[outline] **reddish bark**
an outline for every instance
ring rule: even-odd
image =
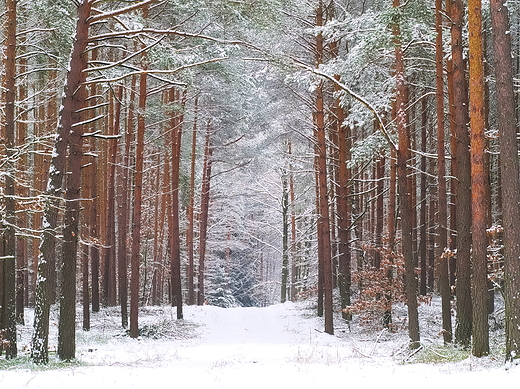
[[[470,120],[472,209],[472,285],[473,315],[472,352],[474,356],[480,357],[489,354],[489,349],[487,261],[487,239],[486,179],[485,150],[486,146],[485,133],[485,113],[484,60],[482,34],[482,19],[481,0],[468,0],[469,50],[469,72]]]

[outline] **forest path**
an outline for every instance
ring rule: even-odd
[[[295,324],[294,319],[298,316],[297,308],[288,302],[287,305],[277,305],[261,308],[256,307],[244,308],[231,308],[205,307],[192,319],[204,322],[204,327],[202,337],[206,342],[219,344],[224,343],[236,344],[247,343],[269,344],[292,343],[301,343],[301,327],[307,320],[308,332],[315,323],[305,319]],[[289,309],[295,312],[295,316],[288,314]]]
[[[179,323],[177,336],[144,337],[136,340],[122,335],[118,316],[103,311],[95,317],[96,323],[89,333],[78,331],[77,355],[79,364],[45,370],[39,370],[29,366],[0,371],[0,387],[38,389],[61,388],[88,389],[114,389],[180,387],[215,389],[242,389],[246,387],[268,389],[291,387],[303,389],[336,387],[340,385],[358,385],[367,388],[401,389],[408,382],[425,389],[453,386],[490,387],[498,382],[505,387],[517,387],[520,379],[520,367],[506,372],[503,368],[479,367],[480,360],[470,358],[459,363],[443,364],[400,364],[396,352],[403,349],[403,338],[406,345],[406,333],[385,340],[380,335],[357,332],[345,333],[343,338],[322,333],[323,321],[304,303],[286,303],[263,308],[237,308],[225,309],[208,306],[185,306],[185,321],[174,321],[174,307],[154,307],[143,309],[140,324],[170,330]]]

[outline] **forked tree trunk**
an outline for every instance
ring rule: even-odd
[[[70,360],[75,358],[76,301],[76,270],[79,223],[82,153],[82,134],[83,126],[78,124],[82,119],[80,110],[85,107],[85,99],[86,95],[84,83],[86,79],[87,58],[86,49],[88,41],[89,19],[92,5],[90,0],[86,0],[78,6],[78,18],[75,41],[71,57],[70,70],[67,77],[60,121],[58,134],[68,140],[67,167],[63,238],[61,253],[62,266],[61,275],[60,314],[58,329],[58,344],[57,353],[59,358],[63,360]]]
[[[66,163],[66,156],[70,133],[74,123],[80,122],[78,111],[81,107],[80,97],[76,94],[84,80],[84,70],[86,66],[84,54],[87,43],[89,25],[87,20],[90,15],[90,4],[87,0],[78,7],[78,19],[76,31],[76,37],[72,51],[62,105],[59,115],[59,120],[47,187],[45,194],[46,198],[42,225],[44,229],[41,236],[40,251],[38,262],[38,275],[36,289],[34,332],[31,345],[31,357],[34,362],[40,364],[48,364],[48,345],[51,281],[49,277],[54,257],[56,242],[58,212]],[[60,347],[60,357],[67,358],[70,354],[74,355],[74,346],[67,348]],[[70,317],[70,313],[65,309],[62,326],[68,327],[67,319],[75,321],[75,317]],[[70,344],[75,343],[72,330],[67,340]],[[72,285],[68,281],[64,291],[70,294]],[[66,299],[64,308],[70,308],[70,295]],[[64,337],[66,330],[61,330],[61,341],[65,341]],[[69,269],[71,257],[67,257],[67,266]],[[68,237],[70,239],[71,226],[69,226]]]
[[[505,283],[504,287],[505,305],[506,361],[510,362],[520,358],[520,291],[518,287],[520,280],[520,266],[518,260],[520,256],[520,227],[518,223],[520,219],[520,211],[518,205],[520,201],[520,186],[519,182],[520,170],[518,159],[517,126],[515,111],[515,101],[513,85],[513,67],[511,55],[511,39],[508,9],[503,0],[490,0],[490,6],[493,29],[493,41],[498,108],[498,120],[500,151],[500,160],[509,162],[500,164],[502,180],[501,184],[503,207],[504,247],[504,259]]]

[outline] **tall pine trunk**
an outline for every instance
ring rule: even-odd
[[[213,147],[211,141],[211,124],[209,121],[206,125],[205,147],[204,154],[201,196],[199,234],[199,263],[198,286],[197,304],[202,306],[205,302],[205,263],[206,251],[207,235],[210,200],[210,189],[211,179]]]
[[[481,0],[468,0],[469,37],[469,72],[470,122],[472,209],[472,289],[473,313],[472,352],[474,356],[480,357],[489,354],[488,303],[487,262],[487,245],[488,241],[486,227],[487,212],[486,205],[486,171],[485,113],[484,62],[482,32],[482,12]]]
[[[503,210],[505,277],[504,291],[505,303],[506,361],[510,362],[520,357],[520,291],[518,287],[520,280],[520,266],[518,260],[520,256],[520,227],[518,223],[520,219],[520,210],[518,206],[520,199],[520,186],[519,182],[520,170],[518,159],[518,153],[514,90],[513,85],[513,67],[511,53],[511,36],[509,28],[509,21],[508,8],[503,0],[490,0],[490,7],[493,30],[493,44],[495,64],[496,88],[498,107],[498,120],[500,151],[500,160],[509,162],[500,164],[502,180],[501,188],[502,192]]]
[[[324,92],[324,84],[321,80],[316,88],[315,105],[315,114],[317,161],[317,189],[319,209],[318,220],[318,224],[321,228],[318,230],[321,234],[318,238],[318,244],[322,244],[321,261],[323,273],[324,309],[325,333],[334,334],[333,319],[333,301],[332,291],[333,287],[330,228],[329,203],[327,176],[327,148],[325,131]],[[324,47],[324,39],[321,33],[318,33],[316,40],[316,66],[319,66],[323,61]],[[324,22],[323,17],[323,2],[319,0],[316,12],[316,26],[323,26]]]
[[[394,25],[394,33],[396,41],[395,52],[395,77],[397,81],[396,90],[395,109],[398,137],[397,164],[397,179],[399,199],[399,207],[401,219],[402,251],[405,263],[405,290],[408,309],[408,330],[411,348],[415,348],[419,346],[420,339],[418,315],[417,292],[417,278],[415,272],[413,249],[413,243],[412,208],[407,164],[410,159],[410,142],[408,130],[408,123],[406,110],[407,98],[407,88],[406,84],[403,54],[399,36],[400,34],[399,25]],[[393,0],[393,6],[397,8],[400,6],[399,0]]]
[[[338,222],[338,281],[343,319],[349,320],[351,316],[344,310],[350,305],[351,273],[350,231],[351,208],[348,196],[349,192],[350,169],[347,167],[347,163],[350,158],[350,128],[344,122],[346,114],[345,110],[341,105],[338,97],[335,108],[337,117],[338,135],[338,177],[337,200]],[[339,76],[335,78],[339,80]]]
[[[172,305],[175,305],[177,309],[177,319],[182,319],[183,315],[182,304],[183,306],[182,295],[181,272],[180,239],[180,230],[179,221],[180,213],[179,208],[180,172],[181,142],[182,134],[183,116],[182,112],[171,112],[172,117],[170,121],[171,131],[172,136],[171,149],[172,166],[171,171],[171,203],[170,226],[171,273],[172,301]],[[182,98],[178,89],[170,89],[170,102],[177,104],[181,110],[185,107],[185,93]]]
[[[194,229],[195,225],[194,212],[195,190],[195,177],[197,132],[198,118],[198,96],[196,96],[194,104],[194,118],[192,131],[191,150],[190,178],[189,201],[187,212],[187,221],[186,242],[188,258],[188,268],[187,272],[188,284],[188,304],[191,305],[195,304],[195,297],[194,278],[195,274],[194,269]]]
[[[435,18],[436,30],[436,92],[437,114],[437,171],[438,193],[438,227],[439,257],[438,268],[439,286],[442,302],[442,306],[443,338],[445,343],[451,342],[452,338],[451,307],[451,294],[449,280],[449,264],[450,256],[444,254],[448,248],[447,221],[447,208],[448,204],[447,200],[445,150],[444,89],[444,75],[442,40],[442,33],[443,29],[442,20],[442,0],[436,0]]]
[[[89,20],[91,8],[91,0],[85,0],[78,8],[78,19],[75,42],[71,58],[70,70],[67,79],[66,89],[60,121],[60,125],[68,134],[68,140],[67,167],[63,237],[61,252],[62,267],[61,272],[60,315],[58,329],[58,344],[57,353],[59,358],[63,360],[75,359],[76,300],[76,271],[79,222],[82,155],[82,135],[83,126],[78,124],[82,119],[80,110],[85,106],[86,93],[84,84],[86,79],[87,58],[86,49],[88,41]]]
[[[139,337],[138,318],[138,312],[140,296],[139,297],[141,249],[141,225],[142,203],[142,192],[143,180],[144,158],[145,112],[147,96],[147,75],[144,73],[140,75],[139,90],[139,112],[137,118],[137,131],[135,157],[134,184],[133,221],[132,230],[131,265],[130,298],[130,337],[135,338]]]
[[[5,106],[3,118],[4,122],[5,151],[6,163],[4,168],[6,172],[5,177],[4,199],[5,213],[5,225],[2,226],[4,251],[3,256],[3,279],[0,286],[4,288],[2,306],[2,313],[6,334],[5,338],[8,343],[6,353],[7,358],[15,358],[17,353],[16,316],[16,263],[15,212],[15,169],[13,159],[15,152],[15,111],[16,93],[15,84],[16,62],[16,0],[6,0],[6,34],[4,58],[3,64],[4,68],[4,76],[2,84],[3,90],[3,98]]]
[[[457,310],[455,336],[456,342],[466,347],[470,346],[472,329],[472,308],[470,275],[471,223],[472,219],[471,212],[471,184],[469,143],[469,135],[466,124],[468,120],[467,105],[467,86],[465,76],[465,64],[463,56],[463,38],[462,31],[464,20],[462,0],[447,0],[451,4],[448,8],[451,21],[452,63],[453,102],[454,106],[452,119],[455,132],[453,136],[454,144],[452,150],[456,159],[456,229],[457,233],[456,240],[456,272],[457,276],[456,285],[456,298]]]

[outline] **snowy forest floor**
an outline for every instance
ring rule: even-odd
[[[302,388],[325,387],[344,383],[361,384],[368,388],[382,387],[395,388],[412,385],[425,389],[460,385],[464,387],[489,387],[493,384],[515,388],[520,380],[520,366],[507,370],[503,364],[503,329],[492,330],[492,355],[478,359],[453,346],[443,347],[440,332],[440,302],[435,298],[431,304],[422,304],[420,308],[421,322],[422,349],[411,356],[408,347],[405,307],[397,307],[393,313],[397,331],[393,333],[352,323],[351,329],[337,317],[335,324],[337,334],[333,336],[323,333],[323,320],[315,315],[315,310],[309,302],[279,304],[263,308],[221,308],[210,306],[185,306],[185,320],[174,320],[175,311],[170,307],[147,307],[140,310],[140,322],[143,336],[138,339],[130,339],[121,327],[117,308],[107,308],[93,315],[91,332],[77,332],[77,361],[67,364],[56,361],[54,353],[49,367],[44,368],[33,365],[26,354],[32,331],[31,325],[20,327],[20,358],[15,361],[6,361],[0,356],[0,386],[7,388],[58,388],[91,389],[145,388],[186,385],[194,388],[293,387]],[[56,345],[57,321],[52,322],[50,345]],[[30,324],[32,311],[28,310],[26,320]]]

